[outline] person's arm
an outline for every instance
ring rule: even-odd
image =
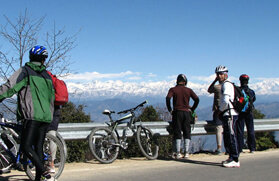
[[[170,101],[173,95],[172,87],[171,90],[170,88],[166,97],[166,105],[169,112],[172,113],[171,102],[172,101]]]
[[[212,82],[207,91],[209,92],[207,93],[214,93],[215,92],[215,88],[214,87],[216,83],[218,80],[217,76],[213,82]]]
[[[199,103],[199,98],[192,89],[191,91],[191,98],[192,98],[194,102],[192,107],[190,108],[192,112],[195,111],[195,110],[197,107]]]
[[[170,103],[171,105],[170,100],[171,98],[170,97],[166,97],[166,102],[167,108],[170,113],[172,112],[172,109]]]
[[[0,102],[1,102],[6,98],[11,97],[22,89],[22,87],[26,86],[28,82],[28,77],[25,75],[24,70],[25,69],[21,68],[15,72],[7,81],[7,82],[1,85],[0,88]]]
[[[197,97],[193,99],[194,101],[194,103],[191,109],[193,113],[194,110],[195,112],[195,110],[197,107],[199,103],[199,98]]]
[[[229,106],[230,102],[230,95],[233,93],[234,89],[232,84],[228,82],[225,82],[223,85],[222,89],[224,90],[223,92],[223,96],[221,96],[220,101],[220,105],[219,110],[222,111],[226,110]]]
[[[226,110],[230,102],[229,99],[230,101],[230,96],[226,94],[223,96],[223,99],[220,99],[220,105],[219,109],[221,112],[225,110],[225,108]]]

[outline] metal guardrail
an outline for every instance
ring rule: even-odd
[[[88,136],[93,128],[98,127],[106,127],[108,126],[104,123],[60,123],[58,129],[58,131],[62,136],[65,140],[82,140],[87,139]],[[254,128],[256,132],[269,131],[279,131],[279,118],[274,118],[276,119],[255,119],[254,122]],[[197,121],[191,133],[193,135],[206,135],[215,134],[215,127],[212,123],[212,121],[208,120],[210,121]],[[166,128],[170,125],[169,124],[168,122],[142,122],[143,125],[150,128],[153,132],[161,136],[165,136],[169,135],[169,133]],[[120,135],[122,135],[122,130],[125,125],[126,124],[123,124],[118,126]],[[133,134],[130,132],[128,132],[128,136],[130,136]],[[245,130],[246,132],[246,127]]]

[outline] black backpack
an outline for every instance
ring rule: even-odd
[[[233,106],[233,107],[236,111],[240,113],[242,111],[246,104],[249,100],[249,96],[245,94],[245,92],[241,90],[242,89],[234,84],[235,83],[229,82],[233,85],[234,89],[234,100],[232,101],[231,102]]]

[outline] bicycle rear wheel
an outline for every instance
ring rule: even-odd
[[[156,159],[158,156],[159,147],[156,140],[155,139],[153,133],[150,129],[146,127],[138,126],[136,135],[137,137],[137,141],[140,149],[142,153],[147,159],[152,160]]]
[[[108,128],[94,128],[91,132],[89,136],[89,144],[90,150],[95,159],[97,159],[99,162],[109,164],[107,163],[111,163],[117,158],[119,151],[119,146],[117,146],[118,142],[118,139],[115,133],[113,132]]]
[[[53,178],[57,179],[62,173],[64,168],[65,162],[66,161],[65,158],[64,148],[62,144],[58,138],[48,133],[47,133],[43,148],[45,157],[45,167],[49,167],[53,159],[54,161],[55,167],[55,171],[52,173],[50,173]],[[27,175],[31,180],[35,180],[36,172],[35,166],[32,166],[32,164],[25,164],[24,167],[24,169]],[[52,144],[56,144],[57,148],[56,155],[55,153],[55,158],[52,156],[50,146]]]
[[[12,167],[14,160],[12,157],[11,153],[7,151],[6,152],[7,146],[8,145],[5,145],[4,141],[0,138],[1,143],[0,148],[0,171],[1,173],[5,173],[10,172],[10,168]],[[18,150],[18,145],[15,140],[14,140],[12,136],[8,135],[7,134],[8,139],[13,143],[13,146],[14,144],[16,149],[15,151],[17,154]]]

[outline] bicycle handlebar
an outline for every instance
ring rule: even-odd
[[[121,111],[116,114],[120,114],[124,113],[124,114],[128,112],[132,112],[138,108],[139,107],[143,107],[145,103],[146,105],[147,101],[145,101],[135,107],[133,108],[122,111]]]

